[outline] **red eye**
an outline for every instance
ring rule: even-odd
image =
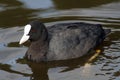
[[[32,29],[31,32],[36,32],[36,30]]]

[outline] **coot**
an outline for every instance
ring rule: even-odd
[[[20,44],[22,44],[28,40],[32,41],[31,42],[31,44],[27,51],[25,56],[30,60],[38,62],[43,61],[61,60],[71,59],[80,57],[86,54],[91,50],[93,49],[103,41],[108,33],[110,33],[110,29],[103,29],[101,25],[99,24],[93,24],[81,22],[66,23],[62,23],[56,24],[55,25],[46,27],[43,23],[37,20],[31,22],[25,26],[24,30],[24,34],[19,43]]]

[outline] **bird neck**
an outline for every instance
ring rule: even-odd
[[[44,40],[40,39],[39,40],[32,42],[27,52],[26,53],[25,57],[30,60],[38,62],[41,61],[45,61],[46,60],[46,56],[48,51],[48,40]]]

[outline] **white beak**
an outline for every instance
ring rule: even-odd
[[[24,43],[28,40],[30,36],[24,35],[23,36],[20,41],[19,44],[23,44]]]
[[[30,37],[29,35],[28,35],[31,29],[31,24],[30,26],[29,24],[25,26],[24,30],[24,34],[19,43],[20,44],[22,44],[26,42]]]

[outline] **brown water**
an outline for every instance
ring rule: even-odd
[[[0,80],[120,80],[120,0],[0,0]],[[26,24],[30,21],[35,20],[33,19],[38,19],[43,22],[48,26],[56,23],[67,22],[72,22],[76,21],[79,22],[98,23],[102,24],[105,28],[109,28],[112,29],[112,32],[108,37],[97,49],[100,49],[102,52],[98,55],[89,63],[88,64],[89,59],[94,55],[85,56],[81,58],[72,60],[60,61],[47,62],[35,63],[28,61],[23,58],[26,51],[28,47],[26,46],[19,46],[18,43],[23,33],[23,29]]]

